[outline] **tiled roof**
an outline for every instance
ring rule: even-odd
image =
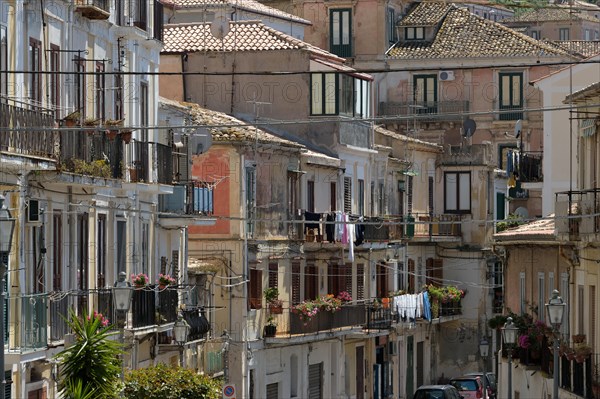
[[[510,56],[514,57],[533,56],[537,57],[552,56],[564,56],[569,55],[562,50],[539,41],[509,28],[501,24],[483,18],[473,14],[467,10],[443,3],[435,2],[429,2],[420,4],[405,18],[419,19],[410,17],[414,13],[419,13],[421,9],[430,15],[435,7],[442,11],[447,11],[434,39],[430,42],[426,41],[405,41],[399,42],[387,52],[387,57],[395,59],[414,59],[500,57]]]
[[[539,219],[529,223],[523,224],[514,228],[511,228],[498,233],[494,234],[494,238],[498,241],[527,240],[551,240],[555,238],[555,224],[554,215],[550,215],[549,217]]]
[[[436,2],[422,2],[417,5],[407,16],[400,21],[399,26],[431,26],[435,25],[441,21],[449,10],[453,7],[451,4],[440,3]]]
[[[544,40],[544,42],[550,45],[554,46],[563,50],[571,54],[585,58],[593,56],[600,53],[600,41],[586,41],[582,40],[560,41],[556,41]]]
[[[305,49],[315,55],[333,59],[342,63],[344,59],[317,47],[276,30],[263,24],[259,21],[243,21],[241,22],[230,22],[230,30],[223,40],[216,38],[210,31],[211,23],[205,23],[173,25],[165,25],[163,32],[163,53],[172,53],[202,51],[255,51],[278,50]]]
[[[263,4],[254,0],[163,0],[163,4],[179,9],[190,8],[207,7],[211,8],[218,7],[222,8],[226,6],[253,12],[267,16],[290,20],[296,22],[308,25],[313,24],[309,21],[297,16]]]
[[[417,139],[401,134],[395,132],[387,129],[381,126],[375,126],[374,129],[375,132],[394,139],[409,143],[417,144],[431,147],[437,149],[441,151],[443,148],[441,145]]]
[[[575,12],[571,14],[568,8],[562,7],[551,7],[545,6],[545,7],[528,11],[520,15],[516,15],[510,18],[506,18],[501,22],[505,24],[523,23],[554,22],[563,21],[578,20],[585,20],[600,23],[600,20],[586,13],[581,13]]]
[[[276,144],[282,146],[300,149],[305,147],[300,144],[292,141],[283,139],[233,117],[223,113],[202,108],[198,104],[182,102],[180,104],[188,107],[192,116],[194,125],[206,125],[208,130],[212,135],[213,142],[245,142],[254,144],[256,142],[266,144]]]
[[[567,96],[563,102],[563,103],[568,104],[572,102],[582,101],[591,98],[596,98],[600,96],[600,82],[596,82],[586,87]]]

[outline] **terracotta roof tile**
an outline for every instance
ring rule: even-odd
[[[544,40],[544,42],[552,46],[554,46],[569,53],[580,57],[587,58],[595,55],[600,53],[600,41],[586,41],[582,40],[560,41],[556,41]]]
[[[410,15],[418,13],[422,10],[427,14],[432,14],[435,7],[439,8],[439,14],[445,13],[444,17],[434,39],[430,42],[426,41],[407,41],[399,42],[387,52],[387,56],[394,59],[414,59],[500,57],[506,57],[533,56],[537,57],[554,56],[568,56],[565,51],[541,42],[498,23],[485,19],[457,6],[436,2],[429,2],[420,4],[405,18],[419,19]]]
[[[313,25],[310,21],[297,16],[272,7],[270,7],[254,0],[163,0],[164,4],[180,9],[189,8],[209,7],[210,8],[222,8],[226,6],[258,13],[267,16],[290,20],[296,22],[308,25]]]
[[[440,22],[447,13],[452,8],[452,4],[447,4],[435,2],[422,2],[415,7],[407,16],[400,21],[399,26],[433,26]]]
[[[526,23],[551,22],[566,21],[574,20],[577,21],[585,20],[600,23],[600,20],[586,13],[577,13],[579,12],[570,13],[569,9],[564,7],[552,7],[544,6],[543,8],[533,9],[522,14],[518,15],[502,20],[502,23],[509,26],[513,24]]]
[[[283,139],[238,119],[223,113],[203,108],[194,103],[180,102],[181,105],[189,107],[193,119],[193,123],[199,125],[208,125],[207,129],[212,135],[213,142],[247,142],[251,143],[276,144],[283,146],[300,149],[305,147],[300,144],[292,141]]]
[[[444,150],[442,146],[438,144],[425,141],[413,138],[387,129],[381,126],[375,126],[374,131],[385,136],[393,138],[404,142],[408,142],[421,145],[428,146],[435,148],[441,151]]]
[[[308,51],[314,55],[324,57],[338,61],[342,63],[344,59],[317,47],[276,30],[263,24],[259,21],[244,21],[240,22],[230,22],[230,30],[223,40],[216,38],[210,31],[210,23],[202,23],[171,25],[165,25],[163,32],[163,53],[172,53],[202,51],[257,51],[302,49]]]
[[[555,237],[555,222],[554,215],[550,215],[546,218],[542,218],[529,223],[523,224],[514,228],[508,229],[498,233],[494,234],[494,238],[499,241],[523,240],[554,239]]]

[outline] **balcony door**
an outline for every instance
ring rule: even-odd
[[[437,113],[437,75],[432,74],[430,75],[418,75],[414,76],[414,99],[415,113],[424,114],[428,114]]]

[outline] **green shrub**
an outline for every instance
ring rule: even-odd
[[[159,365],[142,369],[134,370],[126,374],[123,397],[129,399],[220,399],[222,396],[222,381],[219,379],[214,379],[207,376],[198,374],[193,369],[187,369],[176,366],[168,366],[164,364]]]

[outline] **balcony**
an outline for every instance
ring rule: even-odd
[[[30,106],[24,103],[19,106],[10,105],[5,103],[0,103],[0,128],[18,128],[24,130],[12,131],[0,131],[0,151],[6,151],[22,155],[37,156],[55,159],[57,158],[55,142],[54,125],[54,113],[46,109]]]
[[[132,317],[132,328],[138,328],[147,327],[156,325],[156,309],[157,311],[155,292],[152,285],[139,289],[135,289],[132,296],[132,305],[131,309]]]
[[[60,141],[59,159],[62,167],[66,170],[74,173],[93,176],[118,179],[123,176],[124,147],[123,142],[119,136],[112,139],[104,132],[99,130],[83,132],[66,130],[59,133]]]
[[[407,216],[407,226],[406,224],[407,235],[420,238],[427,237],[461,237],[462,233],[461,229],[462,221],[462,215],[452,214],[438,214],[416,213],[416,214]]]
[[[600,187],[588,190],[560,192],[556,193],[555,213],[556,215],[555,226],[557,234],[561,239],[569,240],[573,241],[584,240],[588,242],[596,241],[600,232]]]
[[[210,331],[211,327],[209,322],[205,315],[204,310],[199,308],[187,309],[187,308],[182,311],[183,317],[188,323],[190,325],[190,329],[188,337],[188,341],[196,340],[204,338],[206,334]]]
[[[426,121],[463,121],[463,113],[469,112],[470,105],[469,101],[438,101],[436,102],[381,102],[379,108],[379,114],[382,116],[399,116],[403,117],[412,116],[419,120]]]
[[[381,306],[378,301],[367,305],[367,321],[365,327],[367,329],[386,329],[392,326],[393,319],[392,314],[392,310],[390,306]]]
[[[158,291],[158,318],[157,322],[161,325],[163,324],[175,322],[177,318],[178,306],[178,294],[177,290],[173,289],[166,288]]]
[[[213,211],[213,191],[210,186],[199,182],[190,182],[188,183],[180,183],[174,185],[172,194],[163,194],[159,196],[159,212],[168,213],[173,213],[183,215],[212,215]]]
[[[172,184],[174,179],[173,178],[173,154],[172,147],[166,145],[155,143],[157,166],[157,173],[158,183],[163,184]]]
[[[539,182],[543,182],[543,167],[542,163],[543,157],[543,152],[522,152],[509,150],[507,153],[507,160],[506,171],[509,176],[517,174],[521,183]]]
[[[47,294],[34,294],[30,295],[23,295],[18,298],[9,298],[9,307],[14,306],[9,316],[20,314],[20,317],[16,320],[11,320],[10,323],[15,330],[19,333],[19,340],[14,347],[9,349],[25,352],[43,349],[47,348],[47,315],[46,311],[48,300]]]
[[[130,144],[133,146],[133,156],[134,160],[132,165],[129,168],[129,174],[131,182],[149,182],[150,171],[149,170],[149,153],[148,142],[135,141]]]
[[[104,20],[108,19],[110,15],[109,10],[110,0],[76,0],[75,11],[80,13],[82,16],[92,20]]]
[[[477,165],[486,166],[493,164],[493,149],[491,145],[483,144],[472,144],[474,145],[454,146],[449,146],[440,158],[440,164],[446,166],[473,166]]]

